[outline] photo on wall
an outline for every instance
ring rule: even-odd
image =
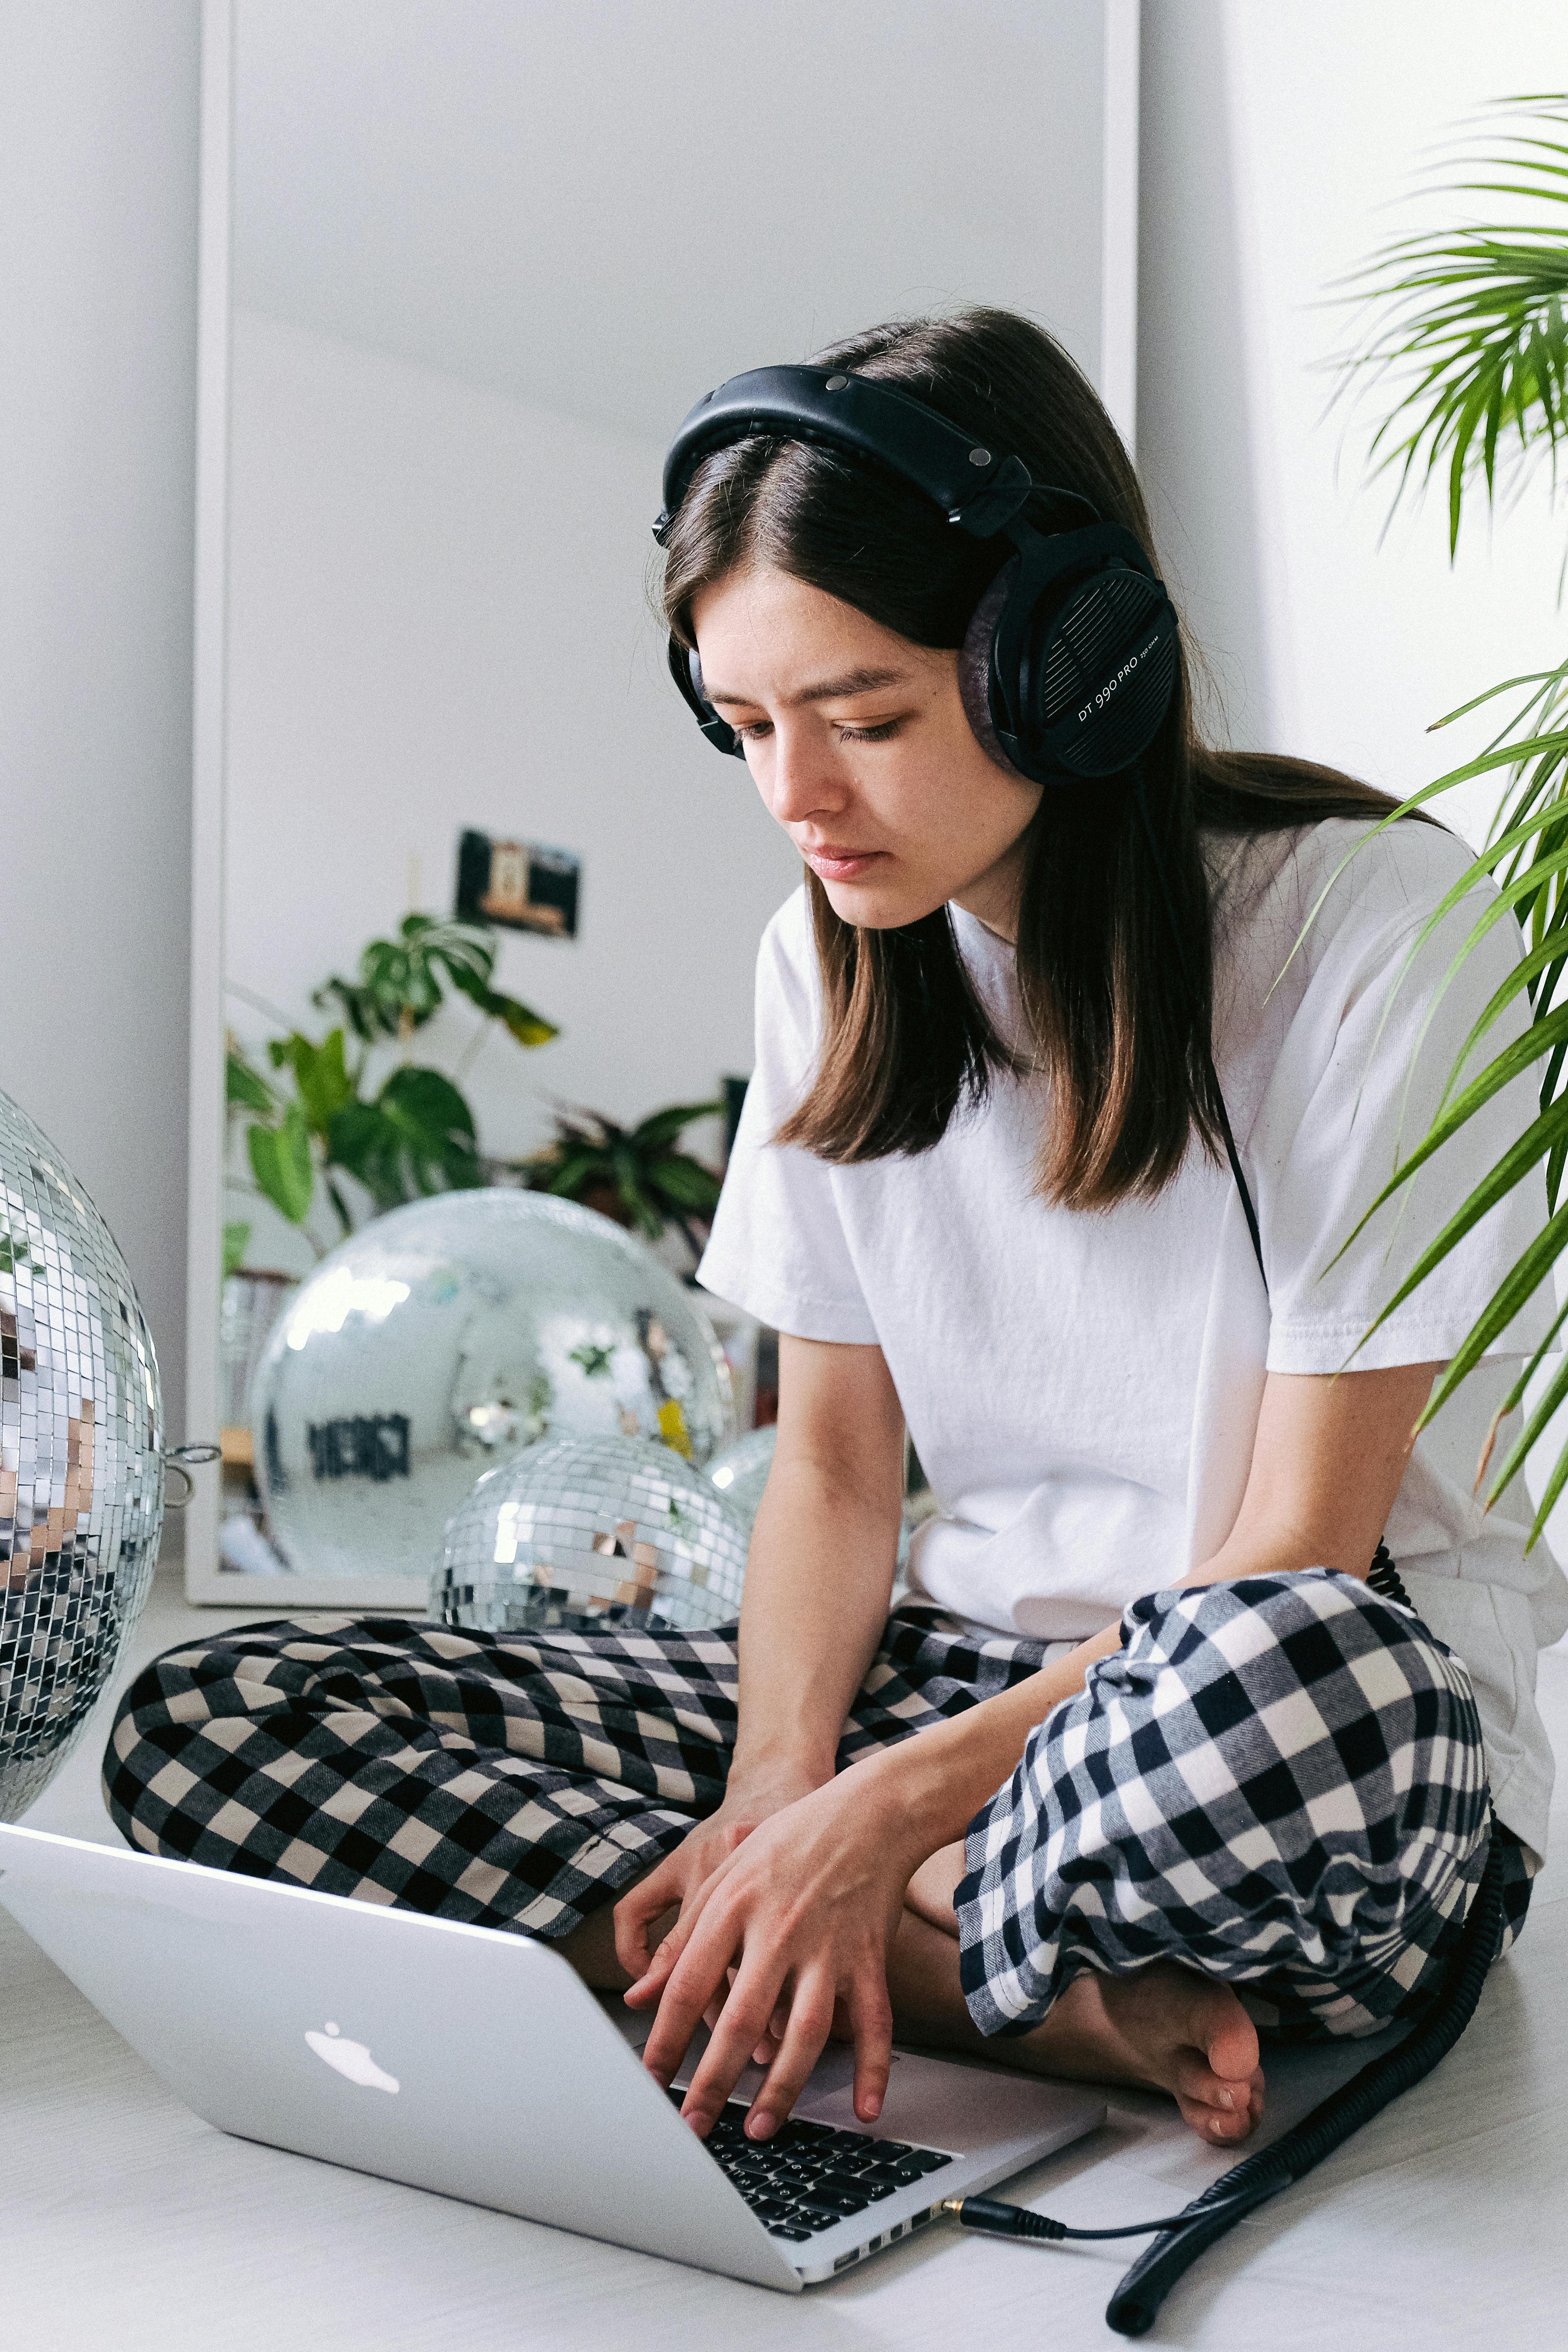
[[[560,938],[574,939],[577,931],[580,861],[574,854],[558,848],[494,837],[476,829],[465,829],[459,836],[455,912],[458,918]]]

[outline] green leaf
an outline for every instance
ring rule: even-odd
[[[448,973],[453,982],[487,1017],[500,1020],[517,1042],[523,1046],[535,1046],[548,1043],[559,1034],[559,1029],[516,999],[488,986],[489,967],[481,973],[453,966]]]
[[[717,1205],[721,1183],[714,1172],[687,1154],[668,1154],[653,1160],[647,1173],[650,1190],[676,1208],[710,1217]]]
[[[356,1100],[344,1106],[331,1120],[327,1144],[327,1165],[343,1169],[365,1187],[382,1212],[399,1206],[410,1196],[402,1179],[398,1137],[377,1105]]]
[[[265,1081],[238,1052],[230,1048],[226,1060],[226,1098],[228,1105],[251,1110],[268,1118],[276,1109],[276,1097]]]
[[[1548,1276],[1568,1234],[1567,1208],[1543,1227],[1504,1278],[1449,1362],[1416,1426],[1425,1427]]]
[[[576,1198],[593,1182],[615,1184],[615,1175],[605,1154],[595,1150],[563,1152],[541,1188],[558,1197]]]
[[[289,1223],[301,1226],[309,1213],[315,1187],[310,1133],[299,1105],[290,1103],[279,1128],[253,1125],[247,1139],[252,1170],[260,1191]]]
[[[674,1141],[686,1127],[701,1119],[722,1115],[725,1108],[721,1100],[697,1104],[671,1107],[653,1114],[632,1131],[631,1141],[639,1150],[648,1150]]]
[[[1476,1223],[1529,1172],[1560,1134],[1568,1133],[1568,1101],[1567,1097],[1533,1123],[1471,1192],[1357,1343],[1356,1353],[1407,1297],[1430,1276]]]
[[[1373,1200],[1329,1265],[1337,1264],[1377,1211],[1396,1192],[1405,1186],[1428,1160],[1500,1089],[1521,1075],[1559,1038],[1568,1039],[1568,1005],[1537,1024],[1500,1055],[1457,1097],[1447,1112],[1436,1119],[1420,1144],[1400,1164],[1396,1171]]]
[[[312,1132],[325,1139],[333,1115],[356,1095],[355,1084],[346,1066],[344,1031],[341,1026],[332,1030],[319,1047],[298,1031],[284,1041],[280,1051],[293,1073],[305,1118]]]
[[[1491,1480],[1486,1505],[1489,1507],[1522,1467],[1546,1431],[1559,1406],[1568,1395],[1568,1360],[1564,1360],[1552,1377]]]
[[[409,1197],[482,1184],[472,1113],[460,1092],[445,1076],[433,1069],[409,1066],[395,1071],[382,1089],[375,1105],[395,1140],[397,1165]]]
[[[1419,491],[1446,467],[1450,548],[1457,546],[1466,492],[1479,479],[1489,503],[1505,477],[1498,457],[1506,441],[1523,457],[1542,448],[1552,458],[1568,434],[1568,354],[1563,301],[1568,290],[1568,243],[1561,222],[1543,214],[1520,226],[1489,229],[1468,226],[1403,238],[1390,245],[1345,284],[1347,297],[1370,306],[1369,326],[1344,362],[1339,396],[1366,383],[1393,389],[1394,404],[1372,438],[1373,465],[1394,475],[1393,506]],[[1568,158],[1568,99],[1505,100],[1497,111],[1503,144],[1481,164],[1479,180],[1468,162],[1450,168],[1449,198],[1488,194],[1549,207],[1563,201],[1564,160]]]
[[[623,1179],[617,1185],[618,1196],[632,1220],[634,1226],[650,1239],[658,1238],[664,1229],[666,1220],[635,1179]]]
[[[222,1274],[225,1280],[240,1270],[251,1234],[251,1224],[247,1221],[225,1222],[222,1235]]]
[[[560,1034],[558,1027],[532,1011],[525,1004],[511,997],[497,993],[488,999],[486,1009],[500,1019],[510,1034],[520,1045],[532,1047],[547,1044]]]

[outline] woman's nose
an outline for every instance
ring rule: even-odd
[[[841,812],[846,798],[840,781],[834,777],[831,761],[824,758],[821,745],[788,728],[775,731],[768,796],[773,815],[781,824],[798,824],[819,813]]]

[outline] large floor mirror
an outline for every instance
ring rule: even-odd
[[[797,357],[886,316],[978,300],[1023,308],[1061,337],[1132,431],[1137,101],[1137,0],[810,0],[741,8],[714,0],[205,0],[190,1425],[224,1430],[223,1486],[208,1473],[187,1528],[189,1596],[226,1603],[423,1608],[427,1570],[401,1511],[411,1465],[444,1448],[452,1494],[530,1432],[526,1400],[500,1377],[508,1308],[492,1286],[455,1305],[436,1241],[413,1271],[379,1249],[376,1223],[399,1200],[528,1182],[531,1161],[572,1134],[611,1151],[653,1114],[721,1102],[749,1072],[755,944],[800,871],[738,766],[714,759],[670,688],[647,591],[663,445],[693,401],[738,369]],[[395,1380],[378,1370],[353,1412],[327,1400],[294,1453],[257,1404],[257,1367],[300,1310],[299,1287],[352,1233],[363,1242],[304,1318],[369,1333],[400,1286],[430,1302]],[[624,1301],[637,1344],[553,1325],[561,1381],[597,1379],[620,1427],[680,1428],[703,1407],[675,1300],[699,1234],[672,1205],[656,1242],[671,1302]],[[725,1139],[717,1112],[676,1133],[679,1150],[717,1168]],[[311,1504],[281,1527],[267,1508],[270,1473]],[[738,1339],[731,1387],[757,1378]]]

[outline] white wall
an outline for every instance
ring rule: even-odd
[[[459,828],[562,845],[584,858],[578,939],[573,943],[504,933],[497,982],[562,1025],[559,1042],[524,1053],[497,1032],[467,1081],[488,1150],[515,1153],[543,1138],[552,1097],[633,1119],[665,1101],[710,1097],[723,1072],[750,1070],[752,970],[761,929],[799,879],[799,866],[742,770],[706,746],[670,688],[644,593],[660,448],[301,328],[241,310],[235,316],[226,938],[227,974],[319,1033],[308,994],[331,969],[350,971],[363,941],[394,926],[410,901],[449,914]],[[421,1032],[415,1052],[447,1066],[474,1024],[468,1006]],[[265,1034],[267,1022],[232,997],[228,1015],[240,1034]]]
[[[1216,676],[1235,740],[1328,761],[1403,793],[1479,748],[1474,730],[1427,739],[1429,724],[1490,683],[1559,658],[1564,624],[1555,598],[1568,511],[1553,516],[1544,480],[1492,532],[1474,505],[1455,567],[1447,564],[1446,486],[1384,532],[1390,491],[1368,483],[1363,455],[1376,401],[1324,417],[1338,376],[1329,363],[1355,336],[1359,314],[1331,302],[1338,282],[1384,241],[1456,218],[1452,203],[1405,204],[1418,175],[1486,100],[1514,91],[1568,88],[1568,36],[1561,12],[1533,0],[1313,0],[1310,7],[1247,0],[1144,0],[1141,208],[1140,451],[1164,561]],[[1479,837],[1491,803],[1480,789],[1444,804],[1445,819]]]
[[[1092,369],[1100,352],[1100,170],[1107,0],[237,0],[235,285],[242,304],[504,391],[521,401],[662,441],[702,391],[740,369],[812,352],[880,318],[960,300],[1026,303]]]
[[[5,870],[5,1005],[0,1081],[64,1150],[123,1246],[159,1348],[171,1431],[183,1437],[198,16],[194,0],[0,0],[0,280],[5,325],[0,404],[0,828]]]
[[[1210,665],[1232,740],[1306,754],[1405,794],[1481,748],[1483,719],[1429,737],[1429,724],[1493,683],[1561,659],[1565,622],[1556,593],[1568,520],[1542,478],[1493,530],[1473,499],[1455,565],[1447,558],[1446,484],[1387,528],[1388,486],[1368,482],[1363,454],[1376,403],[1324,417],[1338,376],[1330,363],[1356,336],[1357,314],[1330,302],[1341,279],[1385,241],[1459,218],[1452,202],[1406,203],[1419,175],[1488,100],[1516,91],[1568,89],[1568,36],[1561,12],[1533,0],[1146,0],[1142,13],[1140,290],[1139,456],[1167,573]],[[1468,1484],[1499,1377],[1488,1367],[1446,1411],[1437,1435]],[[1436,812],[1479,845],[1495,806],[1495,789],[1480,783],[1445,796]],[[1552,1548],[1568,1555],[1568,1513],[1558,1512]]]

